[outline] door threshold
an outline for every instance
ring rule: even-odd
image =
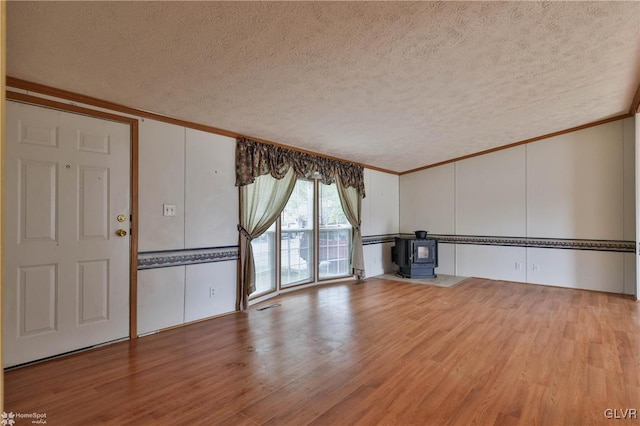
[[[32,361],[27,362],[12,366],[3,368],[3,371],[6,372],[21,368],[30,366],[60,358],[64,357],[78,353],[87,351],[99,348],[105,346],[129,340],[129,337],[125,337],[117,339],[82,348],[47,357]]]

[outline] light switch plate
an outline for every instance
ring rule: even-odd
[[[176,214],[176,205],[168,204],[163,204],[163,216],[175,216]]]

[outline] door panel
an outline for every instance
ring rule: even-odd
[[[42,120],[37,126],[30,122],[28,117],[23,118],[18,120],[18,129],[19,133],[18,140],[20,144],[27,144],[38,145],[48,147],[58,147],[58,127],[53,122]]]
[[[109,154],[110,143],[110,139],[108,134],[93,134],[78,132],[78,149],[82,151],[106,154]]]
[[[95,168],[97,167],[79,166],[79,211],[78,215],[80,220],[79,227],[79,239],[108,239],[109,196],[108,198],[109,180],[109,170],[103,167]]]
[[[24,267],[20,268],[20,288],[18,306],[18,316],[20,323],[20,337],[45,333],[47,332],[56,331],[57,304],[56,299],[57,275],[56,265],[35,265],[37,266]]]
[[[108,318],[109,272],[109,259],[103,259],[101,260],[78,262],[78,276],[79,303],[78,307],[79,311],[78,317],[81,324],[97,321],[107,320]]]
[[[37,240],[50,240],[55,241],[57,233],[56,226],[57,172],[57,165],[51,162],[31,161],[24,161],[18,160],[20,165],[20,174],[19,183],[20,201],[18,205],[18,216],[21,223],[21,242]]]
[[[4,353],[5,366],[11,366],[127,337],[129,332],[130,168],[131,135],[129,125],[61,111],[8,101],[7,105],[6,128],[6,165],[5,244]],[[127,231],[126,237],[115,235],[118,228]],[[123,223],[116,221],[119,214],[127,218]]]

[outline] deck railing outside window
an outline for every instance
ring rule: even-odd
[[[281,280],[282,286],[292,285],[311,280],[313,275],[312,262],[312,247],[309,246],[312,241],[312,229],[299,229],[291,228],[289,229],[282,229],[281,234]]]
[[[264,293],[275,289],[275,228],[273,225],[268,231],[252,241],[254,256],[256,275],[256,294]]]
[[[281,281],[284,286],[308,281],[312,271],[311,266],[309,244],[312,231],[307,229],[290,229],[282,230],[281,253]],[[351,228],[344,226],[319,230],[319,275],[321,279],[343,276],[350,274],[349,261],[349,254],[351,250]],[[275,232],[266,231],[262,236],[252,241],[256,268],[256,283],[258,287],[255,293],[260,293],[272,290],[275,282],[275,263],[273,259],[275,236]]]
[[[319,275],[321,279],[348,275],[350,273],[349,256],[351,249],[351,227],[342,225],[330,228],[320,229],[319,250]]]

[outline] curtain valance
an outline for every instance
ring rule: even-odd
[[[297,178],[305,178],[309,179],[319,175],[321,182],[328,185],[335,182],[336,178],[340,179],[344,187],[354,187],[363,199],[365,195],[363,171],[363,166],[318,156],[289,149],[279,146],[270,145],[244,138],[237,138],[236,151],[236,186],[244,186],[253,183],[257,177],[269,174],[277,179],[282,179],[289,169],[293,169]]]

